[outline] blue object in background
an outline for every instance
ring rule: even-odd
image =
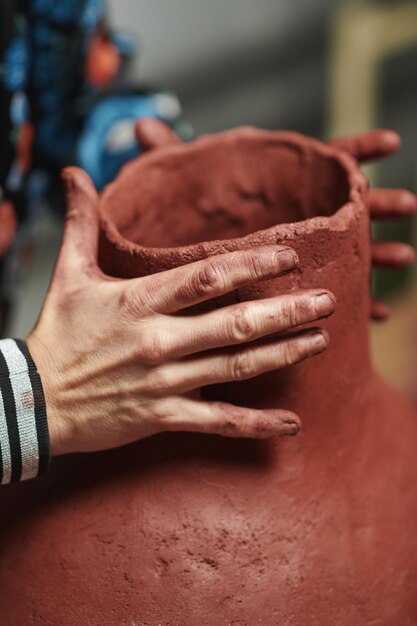
[[[179,102],[175,95],[168,93],[158,93],[143,93],[109,96],[99,102],[87,115],[82,133],[78,140],[77,151],[77,164],[85,170],[91,177],[97,189],[101,188],[115,177],[123,164],[140,154],[141,149],[136,140],[134,129],[134,125],[137,120],[144,117],[152,117],[160,119],[172,125],[178,120],[181,110]]]
[[[68,165],[78,164],[92,177],[97,189],[101,188],[115,177],[123,164],[140,154],[141,149],[136,140],[134,129],[135,122],[145,116],[157,118],[177,129],[182,107],[174,94],[124,83],[127,68],[137,49],[137,38],[127,33],[115,32],[108,28],[104,0],[14,0],[4,3],[0,0],[0,20],[3,30],[0,34],[0,88],[3,112],[0,123],[5,127],[0,136],[7,138],[7,144],[0,157],[0,191],[15,204],[20,222],[35,214],[36,206],[41,206],[42,200],[57,212],[62,212],[64,202],[59,175],[61,169]]]
[[[5,72],[4,79],[4,83],[7,89],[11,92],[24,89],[27,85],[29,61],[29,52],[27,39],[23,36],[16,36],[11,42],[7,51],[4,57]]]

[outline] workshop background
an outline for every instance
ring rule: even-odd
[[[373,184],[417,190],[417,1],[385,0],[209,0],[108,0],[109,23],[114,30],[129,31],[137,37],[138,51],[124,79],[140,85],[167,89],[177,94],[182,105],[182,117],[197,133],[212,132],[242,124],[249,124],[272,129],[292,129],[324,139],[377,127],[391,127],[403,136],[403,147],[398,155],[367,171]],[[394,318],[387,323],[373,326],[373,351],[377,368],[400,389],[411,392],[416,369],[417,325],[417,282],[413,270],[402,273],[385,271],[375,279],[375,288],[394,304]],[[14,336],[25,336],[36,320],[49,279],[59,242],[62,220],[49,208],[45,208],[42,221],[36,228],[36,244],[32,260],[21,276],[10,331]],[[417,241],[417,232],[413,220],[401,224],[387,223],[377,229],[381,237],[401,236],[404,241]]]

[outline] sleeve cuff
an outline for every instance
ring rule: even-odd
[[[47,471],[50,461],[50,446],[45,399],[41,379],[24,341],[16,339],[0,340],[0,475],[1,483],[5,484],[14,481],[25,480],[37,477]]]

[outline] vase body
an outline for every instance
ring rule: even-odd
[[[365,181],[353,161],[343,154],[299,135],[241,129],[180,146],[158,149],[129,164],[101,197],[100,263],[105,271],[118,278],[147,275],[225,251],[285,242],[298,252],[301,270],[286,277],[247,287],[207,305],[213,307],[305,288],[326,288],[336,293],[337,313],[324,323],[332,341],[326,353],[298,365],[248,381],[208,388],[207,395],[243,405],[288,408],[300,414],[304,430],[295,438],[263,441],[233,440],[184,433],[160,435],[116,451],[56,459],[49,474],[35,483],[12,486],[1,492],[0,595],[2,609],[0,623],[170,625],[300,626],[407,625],[417,624],[417,540],[415,530],[417,503],[417,414],[372,372],[368,343],[370,243]]]

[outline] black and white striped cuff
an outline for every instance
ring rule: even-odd
[[[50,458],[50,446],[46,412],[45,398],[40,377],[24,341],[12,339],[0,340],[0,476],[2,484],[15,481],[31,479],[45,472],[49,466]]]

